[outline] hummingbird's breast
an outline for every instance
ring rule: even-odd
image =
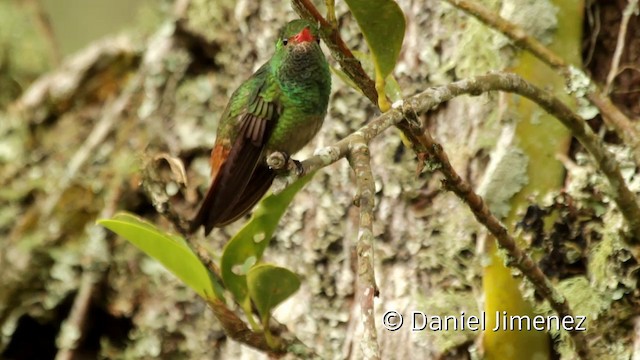
[[[314,137],[321,127],[327,111],[331,84],[331,80],[328,65],[318,45],[313,43],[300,51],[291,52],[281,66],[276,76],[280,91],[280,102],[282,106],[282,111],[273,130],[267,145],[267,152],[278,151],[286,152],[291,155],[298,151]]]

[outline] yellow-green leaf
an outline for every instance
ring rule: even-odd
[[[210,272],[191,249],[183,238],[179,236],[165,233],[157,228],[152,224],[128,213],[118,213],[113,218],[97,220],[99,224],[123,237],[148,255],[157,260],[172,273],[206,300],[214,298],[222,300],[222,287],[216,280],[214,275]]]
[[[345,0],[359,25],[370,49],[373,57],[376,76],[376,86],[379,96],[379,105],[382,111],[386,111],[389,108],[384,91],[385,89],[385,79],[393,70],[397,61],[403,42],[406,24],[403,12],[395,1],[391,0]]]

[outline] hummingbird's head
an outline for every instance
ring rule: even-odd
[[[287,53],[296,52],[307,52],[313,50],[319,50],[319,41],[320,43],[319,31],[316,25],[309,21],[302,19],[290,21],[282,30],[276,44],[276,51],[282,51]]]
[[[282,86],[288,86],[284,84],[297,84],[307,82],[312,79],[328,74],[328,65],[319,44],[320,40],[318,27],[312,22],[300,19],[289,22],[281,31],[276,43],[276,50],[271,62],[272,64],[272,70],[280,82]]]

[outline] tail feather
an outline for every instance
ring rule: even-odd
[[[210,233],[214,227],[220,227],[226,225],[235,221],[250,211],[253,207],[264,195],[270,187],[275,177],[275,172],[266,166],[258,166],[247,183],[242,190],[237,189],[223,189],[214,182],[211,187],[197,214],[191,224],[191,231],[194,232],[203,224],[206,236]]]

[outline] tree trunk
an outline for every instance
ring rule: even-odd
[[[229,339],[205,303],[151,258],[94,223],[121,210],[135,213],[170,231],[172,224],[157,213],[141,189],[141,169],[161,152],[176,156],[186,163],[188,185],[171,204],[189,218],[209,182],[208,156],[219,117],[232,91],[270,57],[279,28],[295,16],[288,2],[178,0],[149,36],[141,37],[131,31],[94,42],[56,67],[46,61],[23,62],[34,55],[6,51],[1,61],[0,103],[7,108],[0,113],[0,232],[5,240],[0,243],[0,355],[8,359],[127,359],[131,358],[196,359],[267,358],[264,354]],[[416,153],[404,146],[396,130],[387,131],[369,144],[376,187],[374,230],[376,279],[380,294],[376,302],[376,320],[392,310],[404,315],[404,327],[394,332],[377,325],[382,359],[430,358],[466,359],[483,350],[481,331],[428,329],[411,332],[414,311],[431,316],[482,316],[484,307],[483,270],[488,258],[481,241],[493,241],[461,200],[441,187],[438,172],[424,171],[416,176]],[[629,329],[637,323],[637,264],[621,241],[625,226],[602,177],[579,145],[559,154],[558,186],[523,200],[508,222],[509,230],[522,233],[523,245],[530,249],[578,314],[587,316],[593,356],[631,356],[636,339]],[[363,330],[355,292],[358,209],[353,203],[356,181],[346,160],[320,170],[312,181],[298,194],[282,220],[264,260],[292,269],[304,280],[296,295],[278,308],[274,317],[324,358],[364,358],[359,345]],[[407,20],[407,32],[395,75],[405,97],[430,87],[508,67],[521,53],[496,32],[444,2],[432,0],[398,0]],[[508,105],[492,93],[474,97],[458,97],[423,117],[433,136],[443,144],[455,169],[477,189],[486,180],[488,164],[497,157],[507,130],[522,119],[504,115]],[[378,115],[375,105],[334,76],[329,112],[319,135],[294,158],[302,159],[350,134]],[[584,27],[585,65],[599,82],[605,82],[625,1],[598,1],[588,7]],[[613,84],[615,103],[631,116],[640,116],[637,98],[630,91],[639,87],[640,77],[630,69],[637,65],[640,24],[636,15],[630,21],[620,74]],[[589,124],[599,130],[626,170],[632,190],[639,191],[635,165],[626,145],[604,127],[599,116]],[[344,2],[336,3],[342,37],[352,49],[366,51],[366,46]],[[241,221],[192,240],[218,258],[226,241],[243,225]],[[514,292],[543,314],[550,314],[525,281]],[[552,35],[563,21],[551,6],[538,20],[550,19],[536,37]],[[47,43],[31,32],[36,59],[47,59]],[[572,356],[565,332],[549,334],[566,341],[554,347],[565,358]],[[1,4],[0,17],[21,12],[17,4]],[[525,9],[527,1],[509,0],[501,5]],[[531,219],[545,223],[537,233],[525,224]],[[510,171],[516,172],[528,161],[518,158]],[[599,17],[600,32],[588,22]],[[496,2],[484,1],[499,13]],[[519,187],[515,178],[507,186]]]

